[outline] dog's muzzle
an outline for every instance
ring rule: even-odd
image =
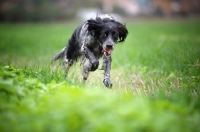
[[[110,43],[106,45],[105,49],[102,50],[103,53],[107,56],[111,55],[113,50],[113,44],[110,44]]]
[[[106,55],[109,56],[107,55],[111,55],[114,48],[114,41],[113,43],[110,39],[105,43],[105,47],[104,45],[103,48],[102,52]]]
[[[106,55],[111,55],[112,54],[112,50],[108,50],[104,49],[101,51]]]

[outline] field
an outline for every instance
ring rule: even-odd
[[[52,57],[64,47],[77,24],[73,23],[50,23],[0,24],[0,127],[1,131],[63,131],[81,131],[85,132],[92,131],[109,131],[117,132],[141,131],[154,132],[158,131],[169,132],[188,132],[200,130],[200,71],[200,21],[163,21],[159,22],[147,22],[127,23],[129,34],[125,42],[117,45],[112,55],[112,59],[111,80],[113,85],[113,89],[108,89],[102,84],[103,76],[103,70],[98,70],[90,74],[89,78],[86,82],[82,82],[80,61],[72,67],[67,78],[64,77],[64,71],[59,66],[59,62],[56,64],[59,68],[52,71],[50,64]]]

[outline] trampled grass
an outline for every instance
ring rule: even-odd
[[[67,23],[63,24],[0,24],[0,63],[1,67],[0,76],[0,97],[2,101],[0,104],[0,128],[5,131],[26,131],[30,129],[34,131],[117,131],[191,131],[199,129],[200,116],[199,112],[200,106],[199,96],[200,90],[200,22],[190,21],[185,22],[159,22],[127,23],[129,34],[126,41],[122,44],[117,45],[112,55],[112,59],[111,80],[113,84],[113,89],[108,89],[103,86],[103,70],[98,70],[90,74],[89,78],[86,82],[82,82],[81,71],[82,67],[78,63],[71,68],[67,78],[64,77],[64,71],[59,68],[52,72],[50,67],[50,63],[52,56],[61,50],[66,44],[73,31],[77,24],[71,24]],[[12,128],[8,127],[11,125],[15,126]],[[33,121],[28,124],[28,120]],[[23,126],[23,122],[27,122]]]

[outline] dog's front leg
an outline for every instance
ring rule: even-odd
[[[91,50],[90,52],[90,48],[89,50],[86,46],[85,48],[85,52],[86,58],[88,58],[91,64],[91,68],[88,70],[93,71],[94,71],[98,68],[99,62],[95,57],[93,53],[92,52]]]
[[[103,82],[105,86],[111,88],[112,86],[111,82],[110,81],[110,75],[111,63],[112,61],[111,56],[104,56],[103,64],[104,66],[104,78]]]
[[[91,52],[87,47],[84,47],[84,54],[82,60],[83,58],[83,63],[82,61],[83,67],[83,79],[86,80],[87,80],[88,76],[89,76],[89,72],[92,71],[94,71],[98,68],[99,62],[95,57],[93,53],[92,54],[92,50]]]

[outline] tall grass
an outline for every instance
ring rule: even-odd
[[[2,101],[0,104],[0,120],[0,129],[7,131],[25,131],[31,129],[35,131],[63,131],[67,130],[72,131],[171,131],[192,131],[197,130],[200,117],[199,111],[200,107],[199,92],[200,94],[200,26],[199,22],[191,21],[183,22],[127,23],[129,34],[126,41],[122,44],[117,45],[112,55],[112,59],[111,80],[114,88],[110,89],[105,88],[102,82],[103,78],[103,70],[98,70],[92,72],[86,82],[82,82],[81,71],[81,67],[79,62],[70,69],[69,75],[65,78],[64,71],[57,62],[58,68],[53,71],[50,66],[50,62],[53,55],[60,51],[66,44],[77,24],[49,24],[45,23],[41,24],[0,24],[0,97]],[[31,119],[32,123],[22,123],[27,121]],[[9,125],[15,125],[11,129]],[[7,120],[7,124],[2,120]]]
[[[113,60],[111,74],[111,79],[115,90],[124,91],[133,91],[134,94],[140,92],[147,94],[153,94],[158,89],[166,89],[166,91],[170,91],[170,89],[178,89],[191,87],[190,83],[194,87],[199,87],[199,77],[200,69],[199,67],[200,41],[199,37],[200,33],[200,26],[198,22],[158,22],[156,23],[145,23],[127,24],[129,34],[125,43],[117,45],[112,56]],[[2,64],[6,64],[10,63],[17,67],[25,67],[33,71],[36,71],[41,74],[39,78],[41,78],[42,82],[48,83],[53,79],[60,81],[66,80],[63,77],[63,70],[58,70],[57,73],[52,73],[49,66],[52,56],[65,46],[73,31],[76,26],[75,24],[1,24],[0,27],[1,30],[0,37],[1,50],[0,55]],[[85,85],[89,87],[98,86],[102,87],[103,71],[98,70],[91,74]],[[79,63],[71,69],[67,80],[77,83],[82,84],[81,69]],[[194,91],[199,93],[199,89]]]

